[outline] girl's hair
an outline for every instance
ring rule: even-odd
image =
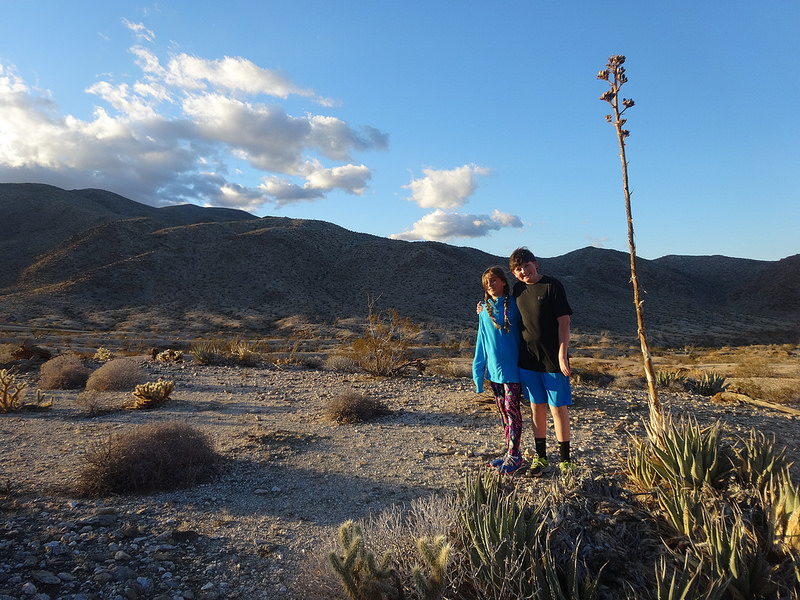
[[[497,329],[508,332],[510,328],[510,324],[508,316],[508,311],[510,291],[508,280],[503,269],[498,266],[493,266],[485,270],[481,279],[484,290],[484,306],[492,322]],[[492,305],[492,300],[487,288],[487,283],[490,275],[494,275],[504,282],[504,322],[502,326],[496,320],[495,310]]]

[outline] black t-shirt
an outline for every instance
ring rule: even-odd
[[[561,371],[558,358],[559,352],[558,323],[557,319],[573,312],[567,300],[563,285],[554,278],[544,275],[537,283],[529,285],[522,282],[515,283],[513,291],[521,317],[523,343],[520,347],[519,367],[528,370],[555,373]]]

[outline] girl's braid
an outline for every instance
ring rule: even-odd
[[[495,311],[493,307],[492,301],[488,292],[485,292],[485,301],[484,303],[488,314],[495,327],[500,330],[507,333],[510,329],[510,324],[508,316],[509,296],[508,289],[508,285],[506,284],[504,299],[504,323],[502,327],[498,323],[495,316]]]

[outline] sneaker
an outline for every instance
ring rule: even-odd
[[[502,456],[504,457],[497,458],[493,460],[488,463],[488,467],[495,468],[495,469],[502,465],[504,461],[506,458],[506,456]]]
[[[549,463],[547,458],[536,456],[532,461],[528,473],[531,476],[536,477],[540,476]]]
[[[574,463],[570,461],[561,461],[559,464],[559,468],[562,474],[566,474],[566,473],[574,471],[576,467]]]
[[[504,458],[502,462],[497,468],[498,473],[507,475],[514,473],[524,466],[524,464],[521,456],[511,456],[509,455]]]

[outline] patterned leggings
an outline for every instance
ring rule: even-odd
[[[509,456],[520,456],[520,445],[522,429],[521,405],[521,385],[517,383],[502,383],[489,382],[495,397],[496,404],[501,416]]]

